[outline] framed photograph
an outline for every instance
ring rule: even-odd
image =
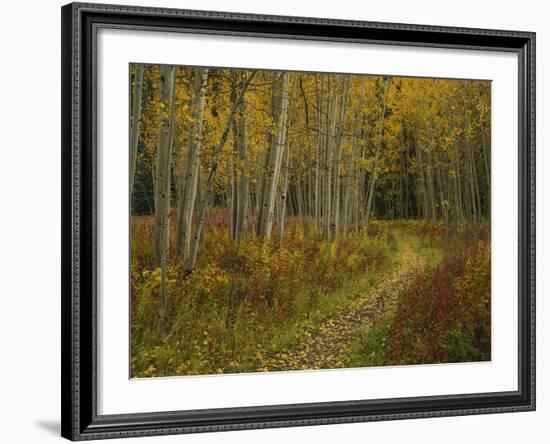
[[[535,33],[525,32],[75,3],[62,7],[62,436],[78,440],[535,410]]]

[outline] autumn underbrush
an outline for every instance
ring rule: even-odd
[[[427,266],[415,274],[406,288],[399,296],[393,313],[386,313],[370,326],[363,330],[348,351],[349,359],[353,367],[484,361],[491,360],[491,341],[490,276],[491,264],[489,226],[485,223],[472,223],[447,227],[443,225],[415,221],[401,224],[401,228],[406,234],[414,250],[426,259]]]
[[[270,357],[282,350],[291,349],[310,331],[354,299],[378,284],[395,264],[397,242],[388,222],[374,222],[360,230],[342,235],[335,242],[326,241],[311,221],[289,217],[285,224],[284,239],[280,247],[275,234],[269,243],[255,236],[252,229],[240,243],[231,240],[225,216],[220,212],[213,212],[207,220],[195,270],[185,277],[183,262],[171,247],[168,264],[166,287],[166,315],[163,327],[159,322],[161,269],[153,267],[153,222],[150,216],[133,216],[132,221],[131,252],[131,368],[133,377],[169,376],[259,371]]]

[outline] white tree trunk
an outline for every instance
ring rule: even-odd
[[[368,224],[372,207],[374,192],[377,178],[378,174],[378,165],[381,149],[383,138],[385,119],[386,110],[387,104],[387,97],[390,85],[391,78],[387,77],[384,86],[382,110],[381,120],[379,132],[379,136],[377,142],[377,148],[374,161],[373,169],[371,173],[371,179],[369,185],[368,195],[365,216],[365,224]]]
[[[171,149],[171,125],[173,121],[175,90],[175,67],[162,66],[160,73],[160,101],[161,105],[160,116],[160,125],[156,161],[156,188],[154,232],[155,245],[154,252],[155,265],[161,267],[161,297],[160,312],[161,330],[164,324],[166,301],[166,275],[169,246],[170,204]]]
[[[245,233],[246,229],[247,205],[249,185],[248,174],[248,156],[247,135],[246,112],[246,102],[244,94],[237,112],[237,136],[238,144],[237,148],[238,152],[239,168],[238,197],[239,203],[237,215],[236,240],[240,243]]]
[[[347,102],[347,95],[349,84],[349,76],[346,76],[343,81],[338,117],[338,133],[335,145],[335,152],[333,170],[334,177],[333,182],[332,214],[331,233],[331,239],[336,240],[339,230],[340,202],[340,172],[342,152],[342,147],[345,119],[345,114]]]
[[[208,200],[213,188],[215,178],[221,155],[230,131],[236,111],[241,101],[248,86],[257,72],[253,71],[244,84],[239,96],[235,102],[229,114],[220,140],[214,151],[214,156],[205,188],[201,194],[201,199],[198,206],[197,215],[197,225],[193,239],[191,250],[185,269],[184,277],[192,273],[196,263],[199,245],[202,234],[206,212],[208,205]]]
[[[288,94],[289,72],[284,72],[282,78],[282,86],[280,107],[277,118],[277,130],[276,139],[267,172],[267,177],[262,208],[262,217],[259,228],[259,235],[269,240],[271,234],[275,201],[276,191],[279,177],[281,153],[283,145],[283,140],[285,129],[286,119],[286,115],[288,107]]]
[[[132,197],[134,185],[135,172],[138,146],[141,120],[141,109],[143,82],[143,65],[137,64],[135,68],[134,86],[132,96],[131,124],[130,139],[130,203]]]
[[[190,130],[188,149],[188,162],[184,179],[182,193],[178,200],[178,227],[177,250],[179,255],[183,256],[184,260],[188,258],[190,251],[190,246],[192,230],[192,220],[197,192],[200,159],[204,109],[206,98],[206,89],[208,78],[208,68],[199,68],[196,81],[196,94],[195,109],[193,117],[193,123]]]

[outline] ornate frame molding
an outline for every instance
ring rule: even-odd
[[[79,440],[325,424],[526,411],[535,410],[535,33],[526,32],[309,18],[95,4],[75,3],[62,7],[62,417],[62,436],[72,440]],[[97,415],[95,313],[96,256],[95,73],[95,52],[96,30],[100,27],[234,35],[436,47],[516,52],[519,60],[519,236],[519,390],[514,392],[360,401],[220,409],[204,411],[159,412],[139,414]]]

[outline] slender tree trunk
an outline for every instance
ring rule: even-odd
[[[354,160],[356,155],[358,142],[360,135],[360,119],[362,104],[362,96],[361,96],[358,103],[358,107],[355,115],[354,132],[351,152],[347,158],[345,175],[345,193],[343,201],[343,209],[342,213],[343,217],[343,227],[344,233],[346,232],[350,223],[353,219],[350,209],[350,204],[352,197],[352,188],[354,188],[354,183],[352,171],[354,167]]]
[[[486,180],[486,190],[485,194],[486,198],[486,202],[485,215],[490,215],[491,211],[491,183],[490,150],[490,144],[488,145],[486,141],[485,126],[483,121],[483,117],[481,114],[479,117],[480,121],[480,125],[479,127],[480,131],[481,145],[482,155]],[[478,100],[481,104],[482,101],[481,90],[482,89],[478,88]],[[490,118],[489,120],[489,126],[490,124]]]
[[[305,190],[304,195],[304,215],[311,216],[313,215],[311,205],[311,188],[312,166],[312,158],[311,139],[310,135],[311,131],[309,115],[309,106],[306,92],[303,85],[302,77],[299,77],[299,81],[298,81],[304,106],[304,111],[305,125],[307,148],[307,158],[306,163],[307,167],[306,180],[304,180],[304,186]]]
[[[154,260],[155,266],[160,266],[163,248],[167,243],[162,241],[163,228],[165,224],[170,201],[170,170],[171,152],[170,154],[171,115],[174,94],[173,85],[174,87],[175,68],[167,66],[163,66],[160,75],[160,100],[162,108],[160,112],[160,126],[156,156],[155,181],[155,195],[154,248]]]
[[[326,128],[328,131],[325,142],[325,173],[324,190],[325,196],[323,212],[324,223],[323,234],[326,240],[330,240],[331,226],[331,214],[332,204],[331,200],[332,196],[332,180],[333,148],[335,135],[335,131],[337,107],[337,101],[335,95],[336,88],[340,78],[337,74],[331,96],[331,84],[330,77],[327,78],[327,103]]]
[[[256,234],[260,236],[260,228],[262,224],[264,208],[263,204],[266,197],[265,195],[266,191],[267,179],[266,173],[272,160],[273,152],[273,147],[272,138],[268,138],[267,149],[263,154],[263,158],[262,167],[261,173],[259,177],[259,189],[257,206],[258,208],[257,213]]]
[[[239,204],[238,208],[237,221],[236,238],[239,245],[246,231],[247,204],[249,185],[248,157],[246,111],[246,102],[244,94],[237,111],[237,150],[239,165],[239,172],[238,195]]]
[[[230,227],[231,237],[232,241],[236,241],[238,227],[237,216],[239,206],[237,189],[238,185],[237,184],[238,180],[236,176],[235,170],[232,159],[230,159],[229,165],[231,181],[230,182],[231,209],[230,214]]]
[[[480,125],[482,157],[483,157],[484,167],[486,179],[486,203],[485,214],[490,216],[491,206],[491,174],[490,163],[489,159],[487,146],[486,141],[485,132],[483,122],[481,122]]]
[[[385,118],[387,103],[387,98],[390,86],[391,79],[388,76],[385,80],[384,87],[381,120],[379,134],[373,168],[371,175],[371,178],[369,186],[365,219],[365,224],[368,224],[372,208],[373,199],[376,182],[378,174],[378,165],[383,139]]]
[[[435,223],[437,219],[436,206],[436,202],[434,186],[434,179],[433,175],[434,167],[432,160],[432,156],[431,147],[426,150],[427,156],[427,163],[426,172],[427,190],[430,208],[430,214],[432,223]]]
[[[214,150],[214,156],[202,199],[199,203],[197,214],[197,225],[192,244],[191,252],[187,261],[185,269],[185,277],[189,275],[193,272],[196,262],[200,240],[201,239],[204,222],[208,205],[208,198],[211,194],[221,155],[229,134],[236,111],[241,101],[248,86],[255,75],[257,71],[253,71],[249,76],[243,86],[239,96],[234,103],[232,108],[229,113],[220,141]]]
[[[175,67],[162,66],[160,76],[160,99],[162,106],[160,118],[160,128],[158,142],[156,166],[156,201],[154,227],[154,237],[155,241],[154,256],[155,265],[161,267],[160,314],[161,331],[164,327],[166,300],[166,281],[167,261],[169,246],[170,202],[171,150],[171,125],[173,120],[175,89]]]
[[[464,143],[466,147],[468,179],[473,220],[477,221],[479,216],[480,208],[479,192],[477,186],[477,181],[475,168],[473,151],[471,146],[469,134],[469,125],[470,127],[467,103],[467,95],[466,84],[463,80],[462,84],[463,104],[464,109],[463,130]]]
[[[274,165],[276,151],[275,147],[277,143],[277,125],[282,103],[282,98],[281,79],[279,74],[272,74],[275,75],[271,90],[271,112],[274,130],[269,130],[266,135],[267,145],[268,149],[264,154],[264,159],[262,171],[261,194],[256,229],[256,235],[263,236],[261,232],[265,227],[264,221],[268,216],[269,207],[264,204],[269,200],[267,195],[268,191],[269,177],[269,173]]]
[[[143,80],[143,64],[136,64],[135,69],[134,86],[132,96],[131,124],[130,137],[130,204],[131,204],[134,185],[135,172],[141,120],[141,115]]]
[[[462,188],[462,183],[460,167],[460,162],[458,156],[457,148],[455,146],[454,153],[454,157],[456,180],[455,178],[456,200],[456,208],[458,221],[462,221],[464,217],[464,210]]]
[[[338,117],[338,134],[335,146],[335,153],[333,167],[333,188],[332,207],[331,240],[336,240],[339,230],[340,204],[340,188],[341,184],[340,179],[340,171],[342,152],[342,144],[344,136],[345,115],[347,102],[347,96],[349,84],[349,76],[345,76],[341,86],[341,93]]]
[[[316,148],[315,171],[315,210],[314,208],[315,221],[318,229],[320,229],[321,223],[320,219],[321,215],[321,199],[320,176],[321,156],[322,134],[322,118],[323,96],[323,76],[321,73],[320,82],[320,91],[317,92],[317,144]],[[317,85],[317,77],[316,79],[316,87]]]
[[[301,179],[298,177],[296,177],[296,188],[297,208],[296,215],[301,216],[303,216],[305,213],[304,209],[305,205],[303,192],[302,183]]]
[[[188,162],[184,179],[184,186],[182,192],[178,200],[178,217],[176,247],[177,253],[185,260],[189,257],[192,228],[192,222],[197,190],[201,151],[203,120],[204,111],[206,99],[206,89],[208,78],[208,69],[204,68],[199,68],[197,74],[196,84],[195,88],[196,94],[194,117],[189,136],[188,153]]]
[[[277,129],[276,140],[273,149],[273,154],[268,165],[266,187],[264,195],[264,199],[262,205],[262,219],[259,228],[258,234],[269,240],[271,234],[276,193],[279,176],[281,152],[283,147],[283,140],[285,129],[286,119],[286,115],[288,107],[288,91],[289,75],[286,71],[282,76],[282,86],[280,107],[277,118]]]
[[[278,243],[280,249],[282,247],[284,230],[285,214],[287,203],[287,196],[289,179],[290,161],[290,145],[286,151],[284,170],[283,172],[284,176],[280,200],[280,205],[278,227]]]

